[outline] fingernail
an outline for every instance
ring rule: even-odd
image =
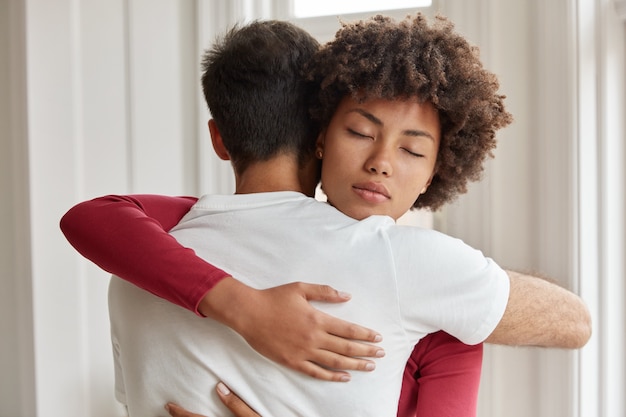
[[[342,375],[340,378],[340,382],[349,382],[351,378],[349,375]]]
[[[217,387],[218,391],[223,395],[225,395],[225,396],[230,394],[230,391],[226,385],[221,382],[218,382]]]
[[[373,371],[376,367],[376,365],[374,363],[370,362],[366,364],[365,369],[367,371]]]
[[[375,354],[376,357],[381,358],[385,356],[385,351],[381,349],[379,350],[377,350]]]
[[[382,341],[382,336],[379,334],[377,334],[374,338],[374,342],[378,342]]]
[[[169,413],[170,411],[170,407],[169,403],[164,405],[165,410]]]
[[[351,298],[351,294],[342,291],[338,291],[338,295],[342,298],[346,299],[350,299]]]

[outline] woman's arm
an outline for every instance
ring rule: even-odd
[[[68,211],[61,220],[61,228],[70,243],[84,256],[102,268],[162,298],[202,315],[212,318],[234,329],[258,352],[280,364],[320,379],[338,381],[349,381],[349,374],[340,370],[354,370],[369,371],[374,364],[363,357],[380,357],[383,353],[379,347],[357,341],[378,342],[380,336],[374,331],[327,315],[312,307],[308,301],[345,302],[349,297],[328,286],[294,283],[259,291],[243,284],[195,255],[194,251],[183,247],[167,232],[179,221],[195,202],[195,198],[152,195],[116,196],[111,195],[80,203]]]
[[[397,417],[430,417],[434,416],[443,417],[475,417],[477,412],[477,401],[481,372],[483,349],[483,345],[466,345],[443,331],[428,335],[419,341],[413,351],[405,369]]]
[[[198,305],[210,289],[229,274],[197,257],[193,251],[182,246],[167,232],[187,213],[197,199],[190,197],[173,197],[154,195],[119,196],[109,195],[80,203],[70,209],[61,219],[60,226],[66,238],[77,251],[103,269],[126,280],[158,296],[199,314]]]

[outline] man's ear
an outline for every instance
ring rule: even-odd
[[[210,134],[213,147],[215,152],[221,160],[230,160],[230,157],[223,143],[222,137],[216,124],[213,118],[208,121],[208,126]]]

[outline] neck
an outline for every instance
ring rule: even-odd
[[[313,167],[300,168],[296,157],[288,154],[281,154],[266,161],[254,162],[245,170],[240,175],[236,175],[236,194],[245,194],[266,192],[287,191],[300,192],[313,197],[315,185],[311,179],[315,174]]]

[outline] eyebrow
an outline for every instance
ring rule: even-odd
[[[372,114],[364,110],[359,108],[355,108],[348,111],[348,113],[353,112],[357,113],[361,115],[373,123],[379,126],[384,126],[384,122]],[[403,135],[415,137],[424,137],[429,138],[434,141],[435,139],[428,131],[411,129],[402,131]]]

